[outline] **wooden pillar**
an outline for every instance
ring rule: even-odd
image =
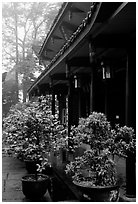
[[[61,123],[62,123],[62,113],[61,100],[61,96],[60,92],[57,96],[58,104],[59,118],[58,118]]]
[[[126,163],[126,196],[129,197],[136,197],[136,164],[135,166],[136,159],[134,154],[130,152],[130,153],[127,154]]]
[[[128,48],[127,62],[126,71],[126,118],[125,116],[126,121],[126,125],[130,127],[131,125],[135,130],[136,124],[136,53],[135,44],[136,46],[135,42],[133,47],[131,42],[131,47]],[[135,159],[135,155],[129,153],[127,158],[126,161],[126,195],[129,197],[135,197],[136,195],[136,172]]]
[[[90,114],[93,110],[93,69],[91,69],[91,76],[90,89]]]
[[[79,87],[78,92],[78,120],[81,116],[81,91]]]
[[[70,138],[71,123],[72,114],[72,110],[71,105],[72,107],[71,98],[72,86],[70,72],[70,68],[68,64],[66,62],[66,77],[68,80],[68,137]],[[71,145],[71,141],[69,139],[68,143],[70,147]]]
[[[53,90],[52,91],[52,115],[55,115],[55,94]]]
[[[107,79],[105,79],[105,114],[107,117],[108,113],[108,88]]]
[[[132,126],[134,128],[136,127],[136,123],[135,125],[136,119],[136,59],[135,46],[133,49],[131,48],[128,49],[127,61],[126,70],[126,108],[125,106],[126,110],[125,122],[127,126]]]
[[[66,108],[66,99],[65,95],[60,93],[61,94],[58,94],[59,108],[59,119],[62,124],[65,124],[63,120],[63,110],[67,109]]]
[[[91,68],[91,75],[90,90],[90,114],[93,110],[93,106],[94,107],[93,103],[94,99],[94,93],[93,95],[94,91],[93,88],[94,82],[93,84],[94,76],[93,78],[94,72],[94,57],[95,53],[94,52],[94,48],[91,43],[90,41],[89,43],[89,56]]]
[[[69,79],[69,83],[68,92],[68,134],[70,135],[71,121],[71,114],[72,116],[71,111],[71,104],[72,106],[71,99],[71,79]]]
[[[49,94],[52,94],[52,102],[51,107],[52,115],[55,115],[55,94],[53,86],[53,80],[51,76],[50,78],[50,85]]]

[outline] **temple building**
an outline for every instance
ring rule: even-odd
[[[57,98],[59,106],[59,115],[61,123],[65,123],[68,122],[68,129],[70,130],[71,125],[77,125],[80,117],[86,117],[93,111],[101,112],[106,114],[108,119],[114,127],[115,122],[116,123],[129,126],[136,128],[136,2],[64,2],[56,18],[40,50],[38,55],[40,63],[44,65],[45,69],[29,89],[28,92],[30,100],[38,96],[50,94],[52,95],[52,113],[55,114],[55,98]]]

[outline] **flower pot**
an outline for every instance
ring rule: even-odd
[[[95,202],[113,202],[118,201],[119,197],[119,187],[118,185],[112,186],[90,186],[81,184],[75,181],[73,181],[73,182],[81,192],[87,196],[88,200]]]
[[[22,178],[22,188],[23,194],[27,197],[25,198],[33,199],[31,200],[42,198],[46,192],[48,188],[49,183],[50,181],[48,176],[42,174],[38,174],[37,176],[37,180],[36,181],[35,174],[30,174],[28,175],[27,175],[23,177]]]

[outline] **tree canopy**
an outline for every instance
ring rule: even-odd
[[[26,96],[27,90],[31,84],[36,78],[36,72],[41,73],[44,68],[40,65],[38,60],[33,51],[32,47],[38,52],[46,36],[49,31],[54,20],[63,2],[3,2],[2,5],[2,57],[3,71],[9,71],[14,68],[16,73],[15,79],[17,98],[18,102],[19,90],[22,90],[23,94],[23,100],[26,101]],[[4,92],[5,82],[3,85],[3,99],[5,99],[5,90]]]

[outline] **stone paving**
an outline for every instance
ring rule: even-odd
[[[3,156],[2,161],[2,201],[5,202],[31,202],[30,200],[25,198],[24,194],[22,192],[22,185],[21,180],[22,176],[26,175],[27,172],[26,171],[24,163],[16,158],[11,157],[7,156]],[[42,202],[45,201],[50,202],[52,201],[49,195],[48,191],[47,191],[43,199],[40,201],[38,202]]]
[[[33,202],[30,200],[25,198],[25,197],[22,191],[22,185],[21,180],[22,176],[26,175],[27,173],[24,162],[20,161],[19,159],[8,156],[4,156],[3,154],[2,163],[2,201],[5,202]],[[62,190],[60,189],[62,185],[64,187],[64,185],[58,182],[58,186],[56,186],[57,190],[55,190],[56,194],[58,193],[58,196],[60,198],[56,199],[57,195],[55,197],[55,193],[52,197],[52,200],[51,198],[48,191],[47,191],[42,200],[38,200],[38,202],[51,202],[60,201],[64,196],[63,197],[63,192],[65,189],[63,188]],[[134,198],[130,199],[125,197],[125,192],[121,187],[120,192],[120,202],[136,202],[136,198]],[[73,197],[69,195],[69,203],[71,201]],[[61,201],[65,200],[64,201],[66,200],[65,198]],[[76,202],[76,201],[79,202],[77,200],[73,200]],[[60,191],[58,192],[58,188]],[[68,194],[67,196],[64,197],[67,197],[68,197]],[[54,185],[55,187],[55,182]]]

